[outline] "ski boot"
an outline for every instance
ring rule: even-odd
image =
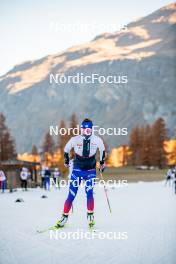
[[[87,216],[89,228],[93,228],[95,224],[94,217],[94,213],[92,212],[87,212]]]
[[[61,218],[61,219],[56,222],[55,227],[57,229],[64,227],[68,219],[68,215],[64,214],[63,214]]]

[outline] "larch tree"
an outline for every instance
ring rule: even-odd
[[[130,145],[131,154],[130,161],[131,165],[134,165],[135,166],[139,164],[140,156],[140,130],[139,126],[137,126],[133,128],[130,134],[129,147]]]
[[[1,112],[0,115],[0,161],[10,160],[11,159],[16,158],[16,155],[15,142],[11,135],[9,130],[5,123],[6,121],[5,117]]]
[[[151,136],[151,128],[148,124],[144,129],[144,133],[143,138],[141,149],[141,165],[151,166],[152,164],[151,156],[152,154]]]
[[[44,142],[43,140],[42,148],[44,155],[46,163],[48,163],[48,154],[52,156],[54,154],[55,148],[55,143],[52,137],[49,132],[47,132],[44,137]]]
[[[59,131],[61,131],[61,132],[58,137],[58,139],[57,146],[60,151],[61,158],[59,159],[58,164],[59,167],[62,173],[65,174],[67,170],[64,166],[64,148],[69,139],[68,132],[67,128],[66,127],[65,121],[61,119],[59,127]],[[66,133],[63,132],[65,131]]]
[[[168,139],[166,126],[163,118],[158,118],[154,123],[152,126],[152,137],[151,141],[152,145],[152,157],[151,155],[153,165],[159,167],[159,168],[163,168],[166,164],[167,158],[167,154],[164,147],[164,142]]]

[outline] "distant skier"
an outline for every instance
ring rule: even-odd
[[[45,167],[44,178],[44,182],[45,190],[48,190],[49,192],[50,188],[50,182],[51,172],[49,168],[50,167]]]
[[[55,184],[58,184],[59,190],[60,188],[60,184],[59,186],[60,178],[61,174],[58,168],[55,168],[53,174],[53,179]]]
[[[169,183],[169,187],[170,186],[173,179],[173,175],[174,177],[173,172],[173,168],[171,168],[167,171],[166,176],[166,180],[165,184],[167,187],[167,183]]]
[[[2,191],[2,193],[4,193],[6,188],[6,176],[3,170],[0,169],[0,188]]]
[[[42,168],[40,172],[41,180],[41,188],[44,188],[45,186],[45,168],[43,165]]]
[[[173,181],[175,193],[176,195],[176,165],[175,168],[173,170]]]
[[[27,192],[27,183],[29,172],[28,174],[28,169],[24,167],[23,166],[21,173],[20,172],[21,186],[22,190],[26,190]]]
[[[96,161],[95,157],[96,155],[97,149],[99,149],[100,155],[100,170],[104,172],[105,166],[105,148],[103,142],[101,138],[92,134],[92,130],[93,124],[91,120],[85,119],[81,125],[81,135],[75,136],[70,139],[66,145],[64,151],[65,166],[69,168],[69,153],[73,147],[75,154],[73,165],[73,170],[71,176],[71,181],[69,187],[69,193],[64,205],[63,215],[62,215],[61,219],[57,221],[55,227],[59,228],[64,226],[68,219],[69,212],[72,206],[72,203],[75,198],[77,194],[78,188],[81,182],[81,180],[85,180],[85,190],[87,197],[87,216],[89,227],[93,227],[95,223],[94,220],[94,207],[93,188],[95,183],[96,173]]]

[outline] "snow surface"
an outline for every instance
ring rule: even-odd
[[[71,264],[81,263],[84,264],[90,263],[125,264],[172,264],[176,263],[176,196],[170,188],[164,186],[164,182],[154,182],[146,183],[141,182],[137,183],[130,183],[127,187],[115,188],[117,189],[109,188],[108,193],[110,199],[112,210],[112,214],[109,213],[103,188],[95,186],[95,210],[96,226],[99,231],[104,231],[127,232],[128,239],[124,240],[102,240],[97,238],[89,240],[90,239],[50,239],[50,231],[39,235],[35,230],[42,229],[54,224],[56,220],[61,214],[64,201],[67,195],[67,188],[63,188],[59,191],[54,189],[49,192],[39,189],[30,189],[26,192],[21,190],[11,193],[0,194],[0,264],[46,264],[64,263]],[[65,233],[82,229],[87,232],[86,201],[83,186],[79,191],[74,203],[74,211],[70,216],[68,226],[64,229]],[[23,198],[24,203],[15,203],[16,198]],[[48,199],[40,199],[43,194],[47,195]]]

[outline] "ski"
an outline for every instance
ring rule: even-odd
[[[93,232],[98,232],[100,230],[93,228],[95,227],[91,227],[91,229],[89,226],[89,231],[95,233]]]
[[[56,231],[62,229],[63,229],[67,226],[59,227],[52,226],[44,229],[39,230],[41,229],[38,229],[36,232],[40,234],[45,233],[49,231]],[[88,230],[91,232],[97,232],[100,230],[94,227],[96,226],[88,226]]]
[[[50,231],[54,231],[59,230],[64,228],[64,225],[63,227],[59,227],[51,226],[51,227],[40,230],[37,230],[37,233],[44,233]]]

